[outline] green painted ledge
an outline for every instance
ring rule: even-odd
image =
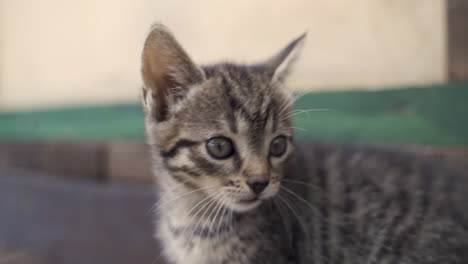
[[[468,145],[468,82],[450,84],[375,91],[323,92],[310,93],[300,98],[295,105],[295,109],[303,110],[314,109],[332,109],[332,111],[316,111],[296,114],[294,118],[298,136],[316,140],[348,142],[387,143],[406,143],[444,145]],[[140,140],[144,138],[142,113],[137,103],[127,104],[83,107],[11,113],[0,113],[0,140]]]

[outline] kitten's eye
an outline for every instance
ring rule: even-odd
[[[206,147],[209,154],[213,157],[217,159],[225,159],[233,155],[234,153],[234,148],[231,140],[227,138],[223,137],[215,137],[213,138],[208,140],[206,144]]]
[[[275,138],[274,138],[271,143],[270,146],[270,155],[278,157],[284,154],[286,150],[287,146],[287,140],[285,136],[279,136]]]

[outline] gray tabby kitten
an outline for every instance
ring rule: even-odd
[[[203,67],[196,65],[164,26],[158,24],[153,27],[145,43],[142,57],[143,97],[147,137],[153,157],[154,172],[162,198],[156,206],[159,218],[157,236],[163,246],[163,255],[168,262],[177,264],[264,263],[446,263],[468,263],[468,225],[466,193],[468,189],[466,180],[435,166],[436,162],[426,161],[395,151],[304,143],[294,145],[291,113],[293,98],[283,85],[299,48],[304,40],[304,36],[299,37],[270,59],[254,65],[243,65],[224,63]]]

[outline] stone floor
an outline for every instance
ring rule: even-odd
[[[160,254],[152,235],[152,215],[150,211],[154,199],[151,185],[128,185],[111,183],[103,184],[93,181],[49,176],[38,172],[0,169],[0,264],[73,264],[94,263],[105,264],[154,263]]]

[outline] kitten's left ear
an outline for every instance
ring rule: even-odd
[[[277,54],[265,62],[264,65],[270,70],[272,82],[283,82],[290,72],[294,64],[298,57],[305,40],[307,33],[305,32],[297,38],[291,42]]]

